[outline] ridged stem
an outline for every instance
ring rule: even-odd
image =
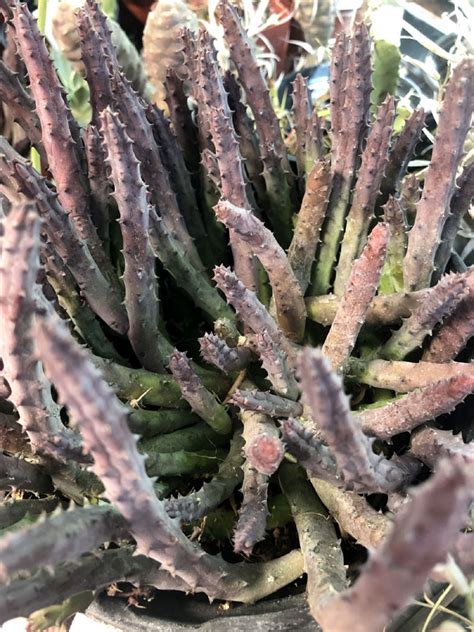
[[[395,109],[393,97],[387,97],[378,110],[376,118],[369,133],[366,146],[362,154],[361,163],[353,195],[351,207],[348,213],[338,263],[334,285],[334,293],[341,296],[345,290],[351,271],[353,262],[361,252],[366,242],[370,222],[373,218],[374,209],[385,167],[388,161],[388,151]]]
[[[474,366],[469,363],[453,362],[443,363],[394,361],[378,360],[364,361],[354,358],[350,358],[346,373],[347,377],[356,379],[363,384],[367,384],[376,388],[387,389],[402,393],[411,391],[451,377],[458,376],[474,377]]]
[[[387,224],[378,223],[370,235],[367,243],[359,258],[351,264],[351,269],[342,298],[328,334],[322,348],[322,352],[330,361],[336,373],[342,371],[355,345],[359,333],[370,305],[376,293],[385,260],[387,247],[389,239],[389,228]]]
[[[283,490],[290,504],[291,512],[297,528],[300,545],[303,555],[305,570],[307,577],[307,597],[311,613],[317,622],[321,620],[327,605],[335,596],[347,587],[346,571],[341,550],[334,526],[330,520],[326,509],[319,499],[304,473],[301,469],[286,463],[279,470],[279,479]]]
[[[242,467],[244,461],[243,452],[244,441],[240,429],[234,434],[228,454],[219,466],[219,470],[210,481],[205,481],[200,489],[187,495],[165,500],[165,507],[167,512],[171,517],[175,517],[184,522],[193,522],[206,515],[222,503],[242,481],[243,476]]]
[[[367,409],[356,414],[355,418],[360,422],[365,433],[383,439],[388,439],[394,435],[412,430],[423,423],[450,412],[474,390],[474,378],[467,376],[461,375],[445,379],[415,390],[381,407],[371,409]]]
[[[272,233],[251,211],[236,206],[228,201],[222,201],[214,208],[218,219],[236,234],[239,239],[246,243],[254,256],[258,257],[268,275],[271,286],[277,321],[284,334],[290,339],[296,342],[300,342],[304,335],[306,315],[306,310],[302,292],[284,251],[278,243]]]
[[[334,632],[344,632],[349,628],[357,632],[379,632],[392,618],[397,611],[406,605],[412,596],[422,588],[431,570],[436,564],[444,561],[446,555],[454,546],[466,517],[469,492],[469,480],[465,468],[456,460],[439,463],[439,469],[430,480],[418,488],[411,501],[396,515],[394,526],[383,543],[371,557],[353,586],[336,598],[325,608],[320,621],[324,629]]]

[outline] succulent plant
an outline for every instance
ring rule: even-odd
[[[147,18],[143,36],[143,56],[146,72],[153,89],[153,100],[161,108],[166,107],[166,95],[165,82],[168,71],[172,69],[183,79],[187,78],[187,70],[183,53],[180,43],[180,33],[183,28],[187,28],[197,32],[199,28],[198,19],[194,12],[184,0],[158,0],[153,6]]]
[[[448,552],[468,577],[473,573],[467,505],[472,499],[474,447],[435,422],[473,392],[474,374],[467,345],[474,332],[473,275],[451,251],[459,225],[472,199],[472,166],[463,162],[463,146],[473,111],[473,59],[458,65],[446,88],[436,139],[421,195],[406,170],[423,127],[423,112],[414,112],[398,136],[393,133],[395,101],[387,96],[371,121],[370,35],[357,23],[352,36],[339,35],[334,46],[331,73],[330,131],[310,108],[304,79],[297,77],[294,90],[295,156],[290,153],[267,90],[233,6],[224,0],[216,8],[234,65],[222,74],[210,34],[184,31],[179,38],[187,78],[170,68],[165,81],[169,117],[137,94],[120,69],[107,21],[93,0],[87,0],[77,14],[83,64],[91,95],[92,123],[82,130],[69,113],[46,46],[25,4],[1,2],[28,74],[28,83],[2,64],[2,95],[42,157],[42,175],[2,137],[0,144],[2,214],[0,282],[1,346],[0,425],[2,489],[24,489],[24,499],[5,500],[0,511],[0,622],[124,580],[165,590],[206,593],[211,599],[250,603],[274,593],[306,573],[309,609],[325,631],[379,631],[422,588],[430,575],[442,576]],[[299,538],[299,548],[273,546],[267,533],[267,516],[273,497],[284,494]],[[204,516],[219,515],[232,497],[238,516],[224,546],[206,540]],[[372,552],[351,586],[345,564],[349,536]],[[189,537],[193,524],[202,530],[202,546]],[[264,561],[252,561],[253,550],[265,550]],[[384,511],[377,511],[374,498],[382,499]]]
[[[82,0],[59,0],[52,15],[52,32],[64,57],[71,63],[76,71],[83,75],[85,70],[81,60],[81,45],[74,12],[83,4]],[[147,80],[140,56],[138,52],[116,20],[110,19],[108,23],[112,33],[112,41],[114,45],[119,65],[136,90],[141,94],[146,95],[146,86]]]

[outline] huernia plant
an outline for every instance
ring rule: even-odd
[[[74,69],[83,76],[85,72],[84,66],[81,62],[81,44],[74,12],[83,4],[82,0],[58,0],[58,2],[50,8],[52,29],[52,33],[63,56],[70,62]],[[114,19],[109,19],[108,23],[111,30],[112,41],[114,45],[119,65],[135,89],[141,94],[146,94],[147,86],[147,80],[140,55],[126,34]]]
[[[187,71],[183,51],[180,45],[180,32],[185,27],[197,33],[199,26],[198,17],[186,1],[182,0],[158,0],[153,6],[147,18],[144,31],[143,42],[143,55],[145,70],[152,87],[152,99],[161,108],[166,107],[165,99],[166,95],[165,83],[167,72],[172,69],[182,79],[186,79]]]
[[[380,631],[451,554],[468,577],[474,570],[465,552],[474,457],[472,446],[433,423],[473,392],[474,373],[466,344],[474,332],[473,274],[450,256],[454,239],[472,198],[471,165],[463,163],[463,147],[473,110],[473,60],[462,61],[447,84],[434,147],[421,194],[406,169],[424,125],[423,112],[415,111],[397,136],[393,130],[396,103],[389,95],[370,116],[371,71],[369,34],[362,23],[336,39],[331,70],[330,130],[311,109],[305,81],[298,76],[294,92],[295,155],[290,153],[266,86],[233,6],[223,0],[215,12],[229,45],[231,69],[221,73],[210,34],[181,31],[178,50],[185,73],[170,67],[164,82],[168,116],[136,93],[120,67],[108,22],[93,0],[87,0],[76,13],[82,64],[91,94],[92,122],[82,130],[70,115],[44,41],[24,3],[1,4],[27,72],[26,82],[2,61],[2,96],[42,158],[42,175],[4,139],[0,140],[2,223],[0,281],[1,344],[0,425],[2,488],[26,490],[28,497],[4,501],[1,528],[11,527],[0,540],[0,620],[28,614],[82,592],[86,576],[91,592],[118,581],[205,594],[214,599],[250,603],[274,593],[306,573],[309,609],[325,631]],[[283,496],[299,537],[299,548],[272,546],[267,527],[272,498]],[[348,535],[371,551],[354,584],[349,586],[344,556]],[[231,497],[237,514],[224,542],[211,542],[203,517],[222,517]],[[384,512],[374,509],[374,494],[385,495]],[[201,528],[202,545],[188,537],[192,526]],[[253,561],[253,551],[266,550],[265,561]],[[65,513],[60,509],[68,498],[76,505]]]

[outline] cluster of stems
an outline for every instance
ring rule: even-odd
[[[90,89],[91,123],[81,128],[66,106],[65,95],[40,29],[24,3],[0,0],[8,37],[16,39],[21,72],[0,60],[0,98],[41,159],[36,170],[22,151],[0,136],[0,491],[23,490],[0,505],[0,623],[15,615],[27,615],[88,589],[97,591],[116,581],[129,581],[163,590],[204,593],[211,599],[251,603],[275,592],[306,573],[309,608],[325,632],[379,632],[420,590],[450,552],[467,577],[474,573],[466,531],[469,503],[473,500],[473,447],[436,423],[474,392],[474,366],[469,362],[469,339],[474,336],[474,274],[452,253],[464,214],[469,210],[473,193],[471,165],[462,154],[473,111],[474,60],[467,58],[454,69],[446,88],[424,186],[406,174],[426,119],[422,110],[413,111],[402,130],[396,133],[394,96],[388,96],[371,110],[370,36],[364,24],[356,24],[352,34],[340,33],[332,51],[329,120],[312,111],[306,81],[299,75],[293,84],[293,130],[282,129],[252,47],[230,0],[221,0],[215,10],[228,47],[229,69],[222,69],[212,37],[205,29],[181,31],[167,76],[146,57],[151,72],[159,76],[165,113],[138,92],[123,70],[114,30],[94,0],[88,0],[75,13],[75,45],[81,49],[80,69]],[[276,497],[286,497],[287,515],[270,517],[298,533],[299,547],[269,560],[269,518]],[[232,558],[208,553],[220,545],[201,546],[211,536],[206,517],[234,516],[228,529]],[[372,551],[358,578],[351,586],[345,568],[345,541],[350,537]],[[386,511],[373,509],[374,493],[387,495]]]

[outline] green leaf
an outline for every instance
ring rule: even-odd
[[[373,74],[372,79],[373,89],[371,99],[373,110],[382,102],[388,94],[395,95],[399,74],[399,67],[401,58],[399,50],[395,45],[384,40],[377,40],[374,45],[373,68]]]

